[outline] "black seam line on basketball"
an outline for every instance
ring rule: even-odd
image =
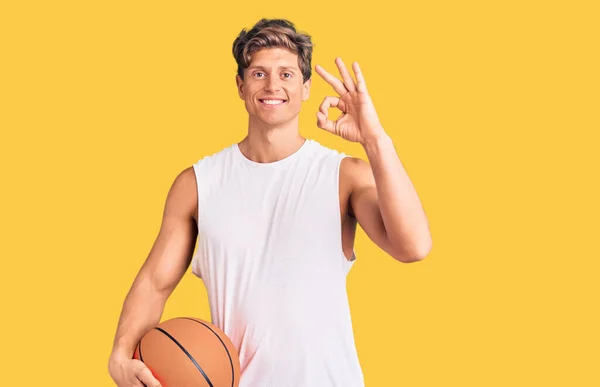
[[[167,332],[161,328],[157,327],[153,328],[157,330],[158,330],[164,334],[174,342],[186,355],[193,363],[196,367],[201,373],[210,387],[214,387],[210,380],[201,367],[196,361],[190,353],[172,336]]]
[[[186,317],[182,317],[183,319],[187,319],[201,324],[208,328],[221,342],[229,358],[232,374],[232,387],[234,386],[235,376],[234,370],[233,363],[230,353],[225,344],[218,334],[209,326],[200,321],[190,318]]]
[[[140,361],[144,362],[143,361],[142,352],[141,347],[142,341],[141,339],[138,345],[138,351],[140,359]]]

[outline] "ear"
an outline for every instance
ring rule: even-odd
[[[303,84],[302,89],[302,101],[304,102],[308,100],[310,96],[310,88],[312,80],[312,78],[310,78]]]
[[[244,87],[243,81],[241,78],[237,73],[236,76],[236,83],[239,96],[243,101],[244,97],[244,90],[243,85]]]

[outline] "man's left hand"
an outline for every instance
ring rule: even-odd
[[[356,77],[356,84],[342,60],[338,57],[335,61],[342,77],[342,81],[329,73],[318,64],[315,68],[316,72],[338,93],[339,97],[329,96],[324,98],[317,113],[317,123],[318,127],[353,142],[359,142],[364,146],[367,142],[377,139],[385,134],[370,96],[362,73],[358,63],[354,62],[352,67]],[[336,107],[343,112],[336,121],[328,120],[328,111],[329,107]]]

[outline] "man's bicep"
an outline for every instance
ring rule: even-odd
[[[190,167],[177,176],[168,193],[164,209],[160,230],[142,270],[155,289],[167,295],[171,294],[185,273],[191,262],[198,232],[194,216],[197,201],[194,171]]]
[[[351,212],[368,237],[379,247],[390,255],[394,256],[394,253],[388,240],[386,231],[379,205],[377,190],[374,177],[371,168],[369,164],[363,160],[356,158],[348,159],[347,171],[347,175],[352,183],[352,189],[350,199]]]

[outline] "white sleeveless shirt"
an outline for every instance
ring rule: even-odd
[[[284,159],[270,163],[257,163],[246,158],[236,144],[201,159],[193,165],[197,180],[198,196],[198,247],[192,262],[192,272],[203,280],[207,290],[212,320],[231,339],[239,354],[241,369],[240,387],[363,387],[364,380],[355,345],[346,288],[346,277],[355,260],[355,255],[350,262],[343,254],[339,196],[339,167],[345,154],[325,147],[313,140],[307,139],[300,149]]]

